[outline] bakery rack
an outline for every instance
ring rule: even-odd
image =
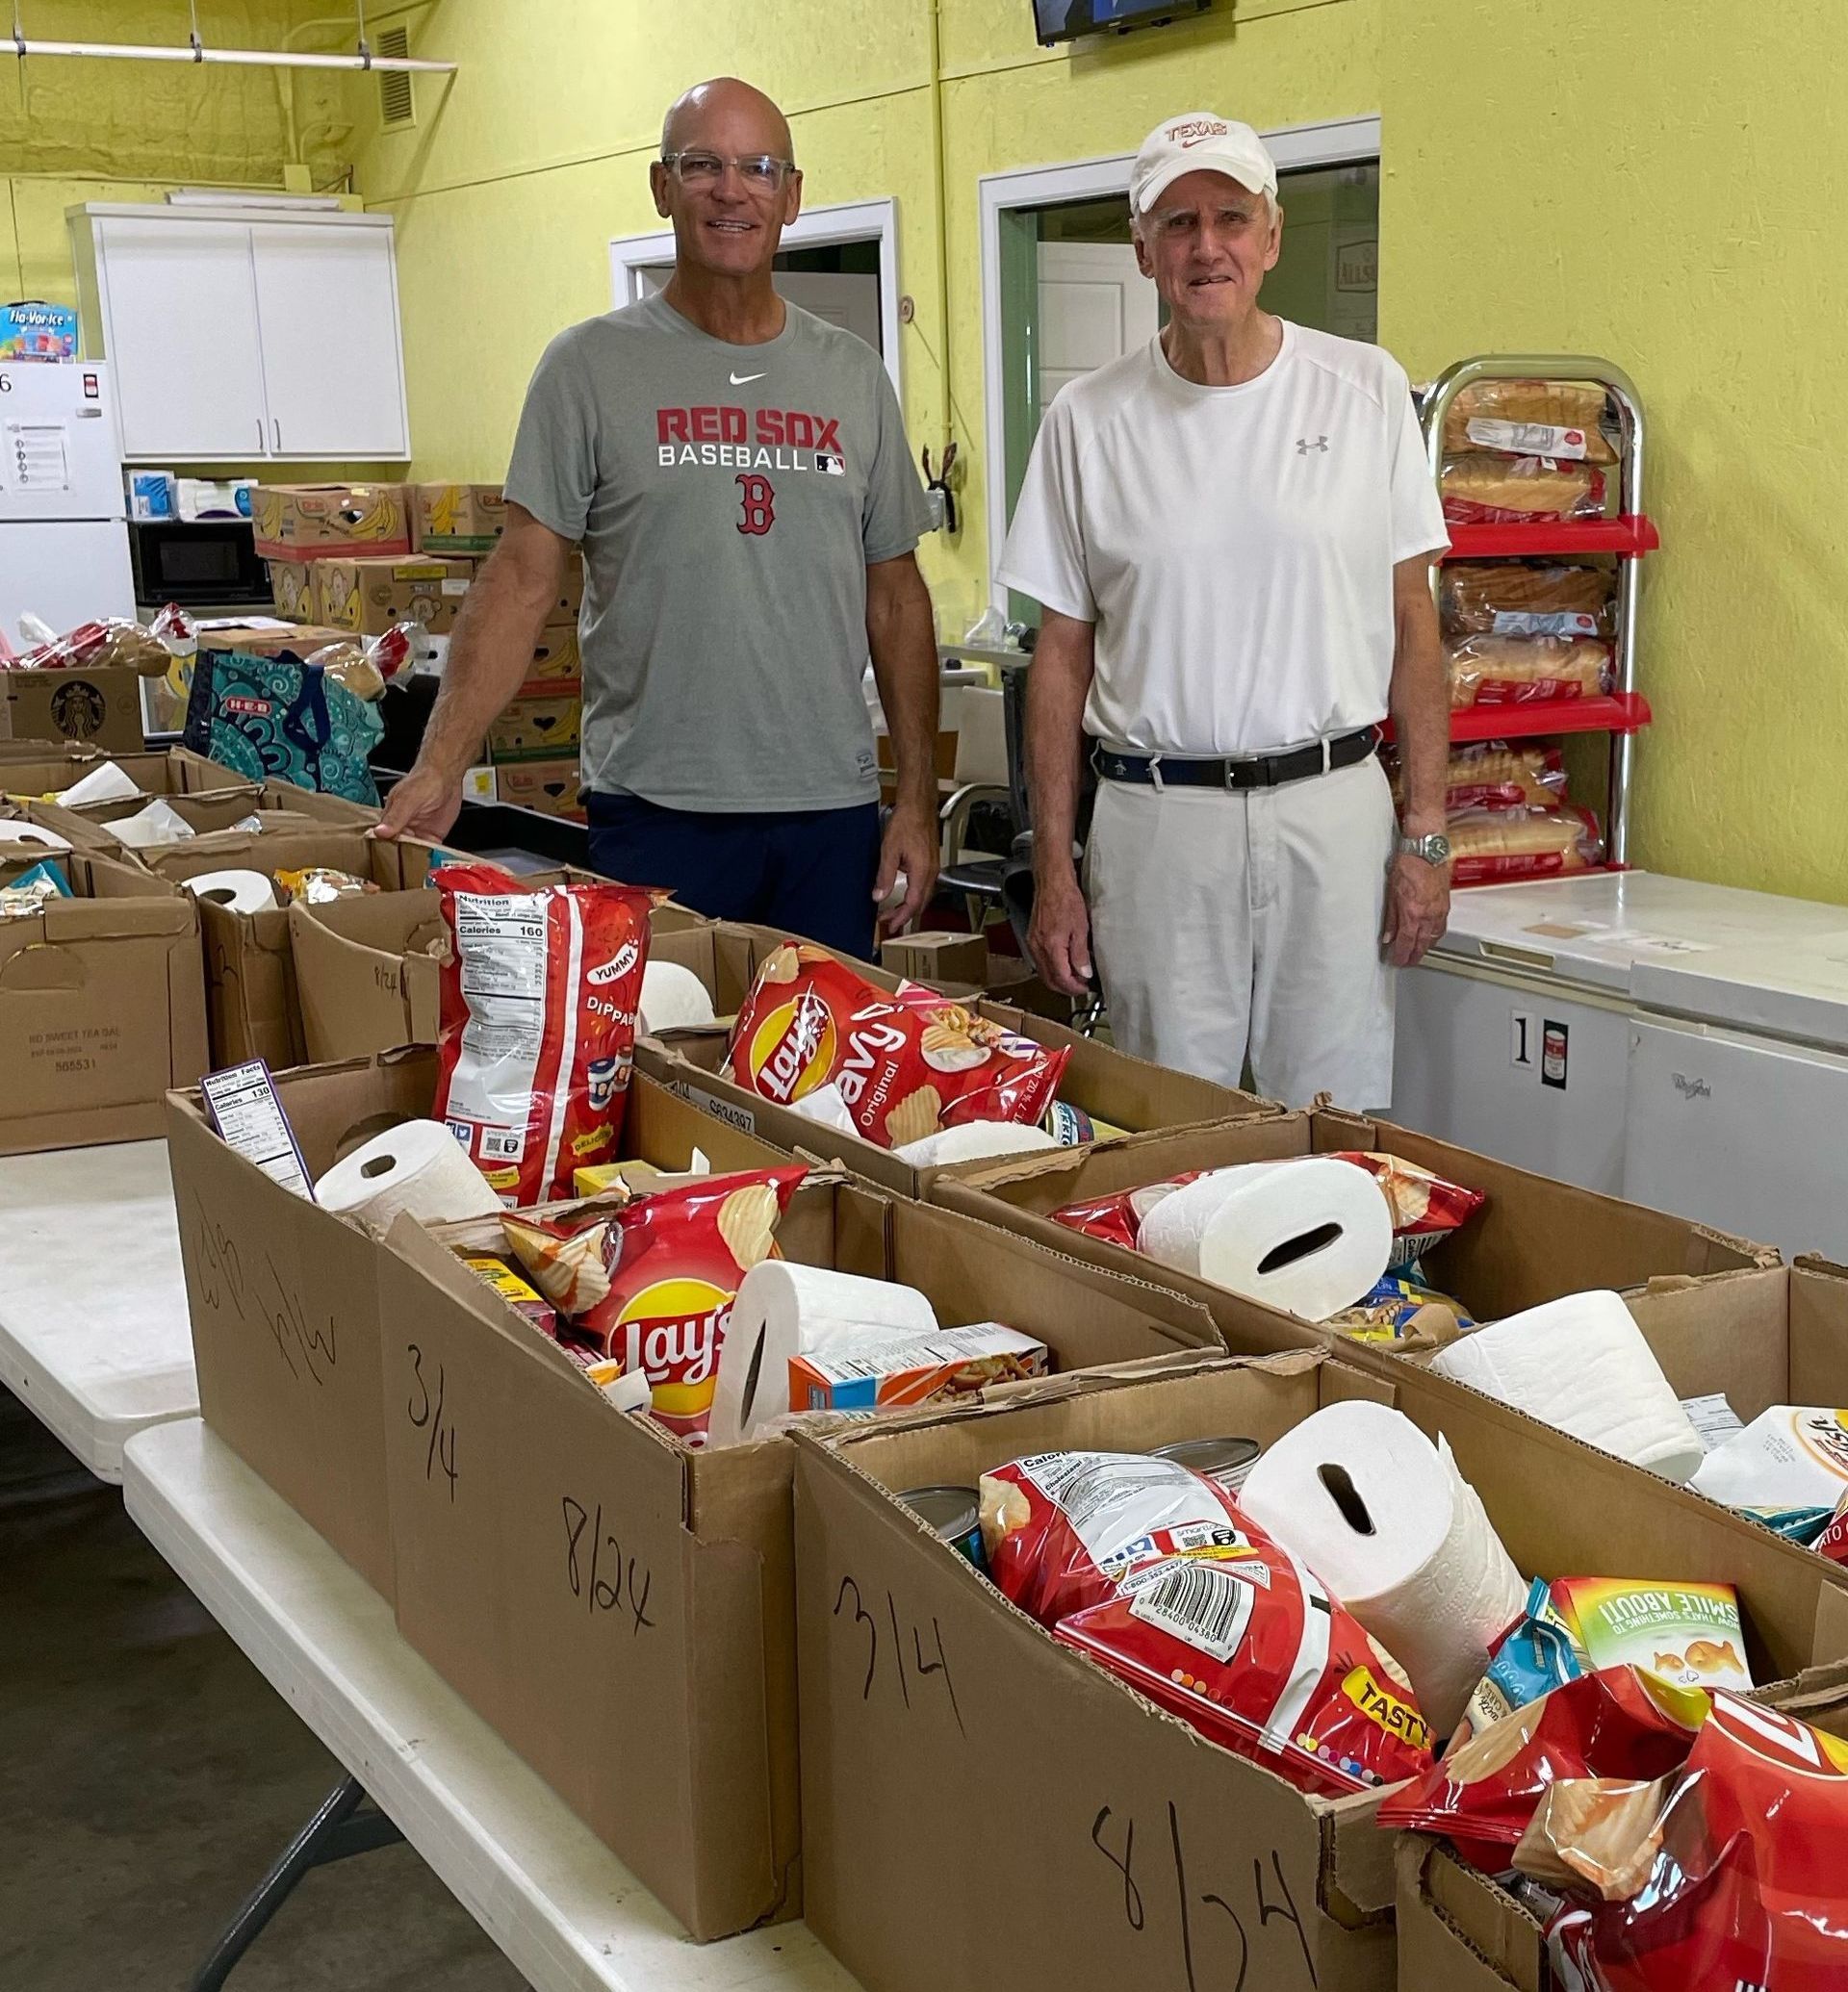
[[[1620,368],[1589,355],[1519,355],[1473,356],[1450,366],[1423,396],[1422,421],[1432,476],[1441,481],[1445,421],[1450,405],[1465,389],[1484,381],[1515,378],[1601,385],[1618,414],[1620,488],[1615,515],[1594,519],[1450,526],[1448,560],[1611,555],[1617,559],[1615,689],[1605,697],[1468,708],[1451,713],[1451,742],[1548,737],[1569,733],[1604,732],[1611,737],[1605,827],[1606,869],[1622,869],[1628,863],[1630,797],[1636,733],[1651,722],[1651,709],[1636,686],[1639,563],[1660,546],[1656,528],[1642,508],[1646,427],[1636,388]]]

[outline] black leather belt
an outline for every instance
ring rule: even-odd
[[[1100,779],[1164,787],[1173,785],[1240,791],[1271,788],[1355,765],[1373,754],[1378,745],[1378,731],[1371,727],[1283,753],[1243,758],[1183,756],[1127,753],[1095,743],[1091,762]]]

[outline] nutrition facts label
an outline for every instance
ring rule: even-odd
[[[209,1074],[202,1083],[202,1091],[216,1129],[230,1147],[291,1192],[312,1201],[313,1190],[292,1129],[275,1092],[268,1063],[258,1060]]]

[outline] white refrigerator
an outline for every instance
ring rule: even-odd
[[[1474,889],[1455,895],[1450,932],[1422,968],[1399,977],[1394,1119],[1530,1169],[1795,1250],[1848,1254],[1848,908],[1633,872]]]
[[[60,633],[86,621],[112,617],[136,620],[120,448],[107,369],[92,361],[0,363],[0,630],[14,649],[22,648],[19,618],[34,613]]]

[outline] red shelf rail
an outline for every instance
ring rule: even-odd
[[[1632,559],[1660,549],[1657,526],[1647,516],[1638,514],[1614,519],[1491,524],[1450,524],[1448,529],[1451,543],[1449,559],[1614,554]]]
[[[1450,738],[1453,743],[1539,738],[1579,733],[1634,734],[1650,725],[1653,714],[1647,700],[1640,694],[1618,693],[1607,696],[1470,707],[1450,713]],[[1382,725],[1382,737],[1390,743],[1395,736],[1391,720]]]

